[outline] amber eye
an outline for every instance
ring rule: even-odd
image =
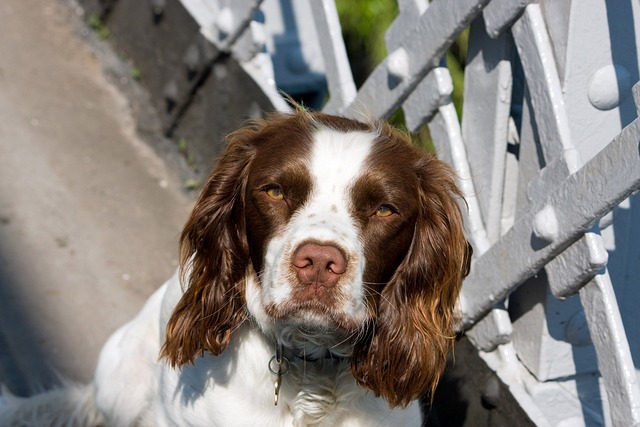
[[[266,193],[271,199],[276,200],[282,200],[284,199],[284,195],[283,191],[281,187],[276,185],[274,185],[267,188],[265,189]]]
[[[375,213],[377,217],[387,217],[391,216],[394,212],[394,211],[390,206],[386,205],[383,204],[378,207]]]

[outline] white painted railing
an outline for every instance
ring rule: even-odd
[[[203,35],[221,51],[233,54],[264,90],[276,109],[288,109],[275,85],[281,73],[323,73],[330,97],[324,111],[357,117],[363,114],[386,118],[402,107],[411,133],[428,126],[439,156],[455,167],[468,204],[467,230],[475,249],[475,260],[461,296],[462,326],[482,357],[509,387],[511,393],[536,424],[560,426],[595,425],[625,426],[640,425],[640,390],[633,355],[640,365],[640,318],[635,308],[640,300],[640,199],[631,195],[640,189],[640,128],[633,96],[640,105],[640,90],[631,90],[639,78],[640,4],[633,0],[556,2],[549,0],[399,0],[400,14],[386,34],[388,57],[377,66],[359,90],[355,89],[333,0],[256,0],[239,2],[232,0],[181,0],[202,28]],[[452,83],[448,70],[441,65],[444,53],[467,26],[470,30],[462,120],[451,102]],[[274,71],[271,61],[276,37],[297,37],[301,47],[287,51],[286,71]],[[259,23],[251,19],[259,7],[265,18]],[[282,22],[293,19],[296,29],[292,34]]]

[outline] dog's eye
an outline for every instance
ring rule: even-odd
[[[284,195],[283,191],[281,187],[277,185],[273,185],[271,186],[270,186],[265,189],[266,193],[271,199],[279,201],[284,199]]]
[[[394,210],[391,206],[383,204],[378,207],[375,213],[376,216],[381,217],[388,217],[394,214]]]

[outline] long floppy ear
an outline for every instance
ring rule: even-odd
[[[369,330],[369,336],[355,347],[352,369],[360,384],[386,399],[392,407],[408,405],[412,400],[428,395],[432,396],[446,363],[446,355],[454,343],[456,318],[455,307],[463,278],[468,274],[472,249],[464,237],[462,219],[457,200],[461,198],[453,173],[448,166],[431,156],[426,155],[417,162],[416,169],[420,182],[419,197],[421,206],[411,246],[408,253],[392,278],[382,291],[377,319]]]
[[[168,321],[166,339],[161,354],[173,366],[192,363],[196,357],[206,351],[218,355],[227,347],[232,333],[244,319],[244,279],[249,261],[244,220],[244,196],[249,168],[255,150],[251,141],[260,126],[254,126],[229,134],[227,148],[205,186],[182,232],[180,243],[180,264],[182,284],[187,288]]]

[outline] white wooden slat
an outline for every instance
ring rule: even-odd
[[[585,286],[579,292],[581,301],[584,308],[591,337],[595,347],[598,358],[598,364],[606,389],[613,426],[617,427],[636,426],[640,425],[640,388],[631,355],[628,342],[609,275],[605,272],[596,276]]]
[[[490,246],[482,221],[464,144],[462,139],[459,120],[454,106],[450,99],[448,103],[440,107],[428,124],[439,158],[452,165],[458,175],[460,187],[466,200],[468,209],[466,225],[476,256],[485,252]],[[493,309],[469,331],[469,337],[478,348],[489,351],[510,340],[512,329],[508,314],[502,309]]]
[[[517,205],[517,194],[519,175],[519,160],[520,136],[514,119],[510,116],[507,131],[507,149],[504,154],[505,156],[504,184],[502,202],[502,209],[500,221],[500,234],[502,235],[511,228],[516,219]]]
[[[580,166],[579,155],[572,141],[559,78],[552,48],[539,4],[529,4],[522,15],[514,24],[512,28],[512,33],[522,64],[533,108],[540,141],[547,162],[557,159],[563,159],[567,166],[569,173],[575,172]]]
[[[638,46],[640,42],[640,2],[604,2],[600,0],[582,0],[577,2],[555,2],[543,8],[551,35],[555,17],[560,13],[567,14],[566,25],[555,25],[554,53],[559,67],[565,103],[572,137],[583,162],[588,160],[605,144],[635,117],[631,93],[632,86],[639,79]]]
[[[388,52],[392,52],[399,47],[406,32],[409,29],[416,25],[421,16],[427,9],[429,5],[427,0],[398,0],[399,15],[394,20],[388,29],[385,35],[385,42]]]
[[[363,114],[386,119],[399,107],[409,94],[431,69],[437,66],[447,49],[470,22],[480,12],[488,0],[460,0],[453,2],[446,0],[434,0],[415,26],[407,31],[398,48],[376,67],[360,89],[355,99],[344,112],[348,117],[359,117]]]
[[[413,133],[417,133],[424,124],[432,119],[437,112],[439,108],[451,102],[451,96],[453,89],[453,83],[448,69],[441,67],[437,67],[432,70],[426,76],[411,93],[403,104],[403,109],[405,117],[405,122],[408,130]]]
[[[600,235],[592,232],[586,232],[584,236],[574,243],[568,248],[548,263],[545,267],[548,279],[549,287],[554,296],[561,299],[566,298],[578,292],[580,288],[593,278],[606,264],[608,259],[608,254],[605,248]]]
[[[506,297],[509,293],[590,228],[596,219],[605,214],[640,187],[640,154],[637,136],[640,132],[640,126],[637,120],[624,129],[621,134],[578,171],[569,177],[545,198],[544,205],[553,207],[557,221],[561,226],[554,241],[542,242],[534,237],[533,225],[537,212],[530,211],[523,215],[504,236],[485,253],[477,259],[463,286],[461,300],[463,315],[463,326],[468,327],[480,319],[499,301]]]
[[[493,38],[497,38],[517,20],[524,9],[528,4],[533,2],[533,0],[492,0],[485,8],[483,12],[486,29],[488,35]]]
[[[465,69],[464,92],[464,100],[462,116],[462,133],[465,143],[472,173],[489,242],[495,242],[501,235],[501,224],[507,141],[511,103],[512,76],[510,60],[512,55],[513,44],[506,35],[494,40],[487,36],[483,21],[480,17],[471,24],[467,65]]]
[[[180,0],[182,4],[200,26],[202,34],[221,51],[228,51],[240,35],[249,25],[263,0],[234,1],[232,0],[218,0],[214,1],[200,0]]]
[[[428,125],[438,157],[452,166],[459,178],[459,186],[466,201],[467,209],[466,227],[475,251],[479,254],[483,253],[488,249],[489,245],[480,214],[476,193],[471,176],[468,164],[465,147],[461,137],[460,126],[455,108],[451,102],[440,108]]]
[[[323,56],[330,99],[323,110],[328,113],[339,113],[352,102],[356,94],[356,89],[342,35],[341,28],[334,0],[309,0]]]
[[[503,307],[492,309],[487,315],[466,332],[466,335],[474,346],[478,349],[485,352],[490,352],[494,350],[500,345],[510,342],[512,337],[513,329],[510,319],[509,314]]]
[[[640,83],[637,83],[633,86],[632,91],[634,101],[636,108],[636,113],[639,117],[640,115]]]

